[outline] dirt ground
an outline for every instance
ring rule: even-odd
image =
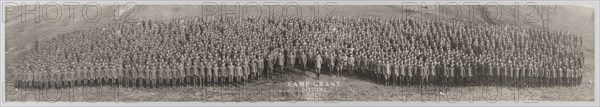
[[[414,7],[398,6],[336,6],[335,11],[323,10],[318,13],[322,15],[345,16],[371,16],[376,17],[399,16],[409,16],[436,19],[461,20],[482,23],[509,24],[525,24],[535,26],[546,26],[554,30],[558,29],[584,35],[585,61],[583,85],[572,87],[521,88],[505,87],[479,86],[455,87],[441,87],[437,86],[421,87],[404,87],[379,85],[363,79],[352,77],[338,77],[322,76],[320,80],[316,80],[315,74],[311,72],[303,73],[301,69],[295,69],[292,74],[282,73],[278,79],[245,84],[244,86],[184,87],[163,87],[154,89],[140,88],[120,88],[107,86],[89,87],[79,87],[53,90],[15,89],[10,82],[14,80],[11,67],[18,63],[35,39],[51,38],[62,32],[88,28],[109,21],[115,17],[111,11],[102,11],[101,21],[95,22],[86,21],[80,17],[76,17],[72,20],[65,16],[56,22],[34,22],[34,17],[26,17],[22,23],[20,19],[22,15],[7,13],[5,49],[6,60],[6,85],[5,89],[6,99],[11,102],[51,102],[55,101],[68,102],[204,102],[258,101],[262,102],[277,101],[325,101],[329,102],[342,101],[413,101],[454,102],[485,101],[489,102],[504,101],[510,101],[520,103],[536,103],[542,101],[580,101],[593,102],[595,94],[594,57],[594,28],[593,9],[589,8],[573,6],[557,6],[546,10],[551,10],[547,17],[536,20],[526,20],[530,14],[522,15],[516,13],[527,13],[532,10],[523,9],[516,12],[510,10],[511,6],[502,6],[498,9],[493,9],[481,7],[476,7],[471,10],[466,8],[452,9],[434,6],[418,6]],[[165,6],[143,5],[127,9],[122,9],[123,13],[119,17],[168,18],[178,16],[196,16],[207,15],[202,6],[186,5],[171,5]],[[310,13],[311,6],[299,6],[304,16],[315,15]],[[310,81],[313,85],[306,88],[292,86]],[[101,6],[102,10],[110,10],[111,6]],[[266,14],[267,8],[262,8],[262,14]],[[260,13],[243,11],[251,15]],[[510,17],[516,15],[524,18]],[[81,12],[75,12],[76,15],[81,15]],[[282,14],[280,11],[274,14]]]

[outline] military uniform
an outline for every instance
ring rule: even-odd
[[[322,59],[320,54],[316,53],[318,54],[314,57],[315,63],[314,63],[316,70],[315,68],[315,73],[317,73],[317,79],[320,79],[321,70],[322,66],[323,59]]]
[[[228,74],[227,75],[228,81],[230,84],[235,82],[234,80],[235,78],[239,78],[239,76],[236,76],[236,72],[235,67],[232,62],[229,62],[228,66],[227,67],[228,70],[227,71]]]
[[[220,82],[219,79],[219,74],[220,70],[219,65],[218,63],[215,63],[212,69],[213,78],[212,82],[213,80],[213,83],[219,83]]]
[[[154,88],[156,87],[158,78],[157,73],[158,72],[156,66],[153,66],[151,67],[149,72],[150,72],[149,80],[150,84],[151,87]]]
[[[249,81],[248,77],[249,78],[250,71],[249,62],[248,60],[243,60],[243,66],[242,64],[243,71],[242,80],[243,82],[247,82]]]
[[[384,62],[383,66],[384,74],[383,72],[384,76],[384,79],[385,85],[389,85],[388,84],[391,80],[390,81],[391,73],[391,64],[388,62]]]
[[[236,67],[235,65],[236,77],[237,78],[236,81],[237,83],[241,83],[242,81],[242,77],[244,74],[243,68],[241,63],[243,62],[237,62]]]
[[[250,83],[252,80],[256,80],[257,78],[258,70],[257,66],[258,68],[258,66],[255,59],[252,59],[250,63],[249,62],[250,73],[247,75],[249,75],[248,79]]]
[[[391,83],[392,81],[393,85],[398,85],[399,80],[400,76],[400,66],[397,61],[392,65],[391,72],[392,76],[390,77],[391,79]]]
[[[257,68],[258,69],[256,74],[257,78],[260,77],[262,78],[265,71],[265,59],[264,61],[263,57],[261,57],[256,60]]]

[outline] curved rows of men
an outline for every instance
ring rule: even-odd
[[[418,19],[410,17],[391,17],[387,18],[367,17],[258,17],[246,16],[237,18],[231,17],[194,17],[176,18],[168,20],[140,19],[133,23],[117,21],[92,29],[70,32],[49,40],[35,42],[30,53],[16,69],[18,86],[43,88],[82,85],[104,85],[147,86],[152,87],[185,85],[194,86],[217,85],[240,85],[240,83],[256,81],[260,78],[281,78],[283,73],[292,73],[296,68],[305,71],[313,71],[318,74],[356,76],[379,83],[389,85],[487,85],[518,86],[550,86],[561,85],[568,86],[580,84],[582,75],[583,55],[581,36],[566,32],[550,31],[546,29],[527,26],[499,25],[492,25],[459,21]]]

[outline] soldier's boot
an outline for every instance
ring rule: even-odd
[[[182,87],[180,86],[187,87],[187,76],[183,76],[183,77],[178,78],[178,86],[179,86]]]
[[[145,79],[143,78],[139,78],[138,81],[138,86],[139,88],[143,88],[145,84]]]
[[[235,85],[233,83],[235,82],[229,82],[225,85],[228,87],[232,87]],[[232,77],[226,77],[227,82],[228,81],[232,81],[231,80]]]
[[[97,86],[103,86],[104,84],[104,80],[103,82],[104,78],[102,77],[98,78],[97,79],[97,84],[96,82]]]
[[[49,81],[48,83],[47,81],[47,86],[48,88],[46,89],[53,89],[55,85],[54,86],[54,81]]]
[[[196,84],[201,87],[203,86],[205,81],[204,82],[204,78],[199,76],[200,77],[196,77],[197,81],[197,83]]]
[[[410,76],[404,76],[404,78],[403,85],[408,86],[410,86],[411,78]]]
[[[238,86],[241,86],[243,84],[243,80],[240,76],[239,78],[238,76],[237,81]]]
[[[43,85],[41,81],[34,81],[34,84],[35,88],[40,89],[42,89]]]
[[[51,81],[50,84],[50,89],[58,89],[58,81]]]
[[[40,89],[40,86],[38,82],[37,81],[33,81],[32,84],[33,88],[38,89]]]
[[[401,76],[397,76],[395,79],[394,84],[397,86],[401,86],[402,85],[401,81],[402,83],[402,77]]]
[[[59,87],[60,89],[65,88],[66,88],[67,85],[66,85],[68,81],[66,80],[64,81],[59,81]]]
[[[422,85],[424,86],[428,86],[429,81],[429,77],[428,76],[424,76],[424,78],[422,80]]]
[[[170,89],[171,88],[173,88],[176,84],[177,83],[175,79],[173,78],[166,78],[165,77],[163,86]]]
[[[110,78],[104,77],[102,82],[103,86],[109,85],[110,84],[109,79]]]
[[[321,73],[319,72],[316,73],[317,77],[317,80],[320,80],[320,77]]]
[[[474,81],[472,76],[468,76],[470,77],[467,77],[467,82],[469,82],[469,86],[473,86],[477,84],[478,83],[474,83],[476,82]]]
[[[303,74],[306,74],[306,70],[307,70],[305,65],[304,64],[302,68]]]
[[[46,88],[45,89],[46,83],[45,85],[46,82],[41,81],[37,84],[39,85],[39,89],[41,90],[45,90]]]
[[[131,87],[136,87],[139,85],[137,84],[138,82],[137,83],[138,79],[136,78],[132,78],[131,81]]]
[[[212,82],[214,86],[218,86],[219,84],[219,77],[215,76],[214,78],[213,76],[213,82]]]
[[[545,79],[544,77],[540,76],[536,78],[536,86],[539,87],[543,87],[543,86]]]
[[[581,75],[580,77],[579,75],[577,79],[576,82],[577,80],[577,85],[581,85],[582,79]]]
[[[84,86],[87,87],[92,86],[93,82],[94,83],[93,79],[84,79]]]
[[[454,83],[460,86],[464,86],[465,83],[464,78],[463,76],[457,76],[456,79],[456,83]]]
[[[74,88],[74,80],[70,80],[68,83],[68,88]]]
[[[148,88],[154,88],[153,85],[153,83],[154,79],[147,78],[149,79],[145,79],[147,89]]]
[[[565,86],[569,86],[570,82],[568,77],[563,77],[562,79],[564,87]]]
[[[59,89],[59,83],[58,85],[59,81],[52,81],[51,87],[55,89]]]
[[[200,81],[199,82],[201,87],[206,86],[208,86],[209,82],[208,84],[208,78],[204,76],[205,77],[199,77]]]
[[[198,79],[197,76],[190,77],[191,80],[190,85],[190,86],[195,87],[197,87],[198,81],[197,83]]]
[[[404,86],[405,84],[404,85],[405,79],[405,77],[403,76],[399,76],[397,79],[396,84],[399,86]]]
[[[205,78],[205,83],[206,81],[205,86],[212,86],[212,77],[208,76]]]
[[[546,78],[546,80],[544,84],[545,87],[549,87],[553,85],[554,81],[552,80],[555,80],[551,77],[547,77],[549,78]]]
[[[209,86],[209,79],[211,78],[204,76],[206,77],[201,77],[201,83],[203,83],[202,86]]]
[[[545,87],[549,80],[547,77],[540,77],[539,81],[538,79],[539,83],[540,88],[541,87]]]
[[[222,82],[222,77],[215,77],[216,80],[215,81],[216,84],[214,85],[218,86],[222,86],[223,84],[222,85],[223,80]]]
[[[231,84],[236,84],[237,83],[235,79],[236,79],[235,76],[231,76],[229,80]]]

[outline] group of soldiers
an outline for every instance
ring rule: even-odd
[[[48,40],[36,40],[26,58],[14,68],[18,86],[40,88],[99,85],[113,85],[142,87],[179,86],[183,85],[192,86],[237,85],[264,79],[285,78],[284,74],[298,71],[308,71],[316,73],[319,79],[323,73],[333,76],[354,76],[386,85],[492,85],[515,86],[571,86],[580,84],[583,73],[582,69],[583,61],[582,36],[570,33],[529,26],[497,25],[448,20],[435,20],[407,17],[298,17],[274,16],[258,17],[252,16],[230,17],[205,16],[207,17],[186,17],[163,20],[149,19],[139,19],[135,21],[115,21],[95,28],[69,32]]]

